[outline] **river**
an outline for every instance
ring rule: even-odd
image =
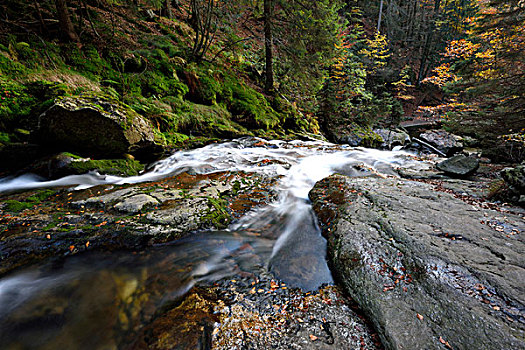
[[[300,288],[304,291],[315,291],[323,285],[333,284],[333,279],[326,262],[326,241],[322,237],[307,194],[316,182],[334,173],[340,173],[351,176],[397,176],[396,168],[422,168],[424,164],[408,153],[401,151],[384,151],[335,145],[323,142],[301,141],[265,141],[261,139],[246,138],[207,146],[200,149],[178,152],[152,166],[149,171],[139,176],[125,178],[92,174],[65,177],[61,179],[49,181],[28,175],[0,180],[0,192],[22,191],[27,189],[69,186],[78,190],[101,184],[133,184],[158,180],[185,172],[204,174],[224,171],[254,173],[277,178],[278,199],[274,202],[254,210],[222,231],[197,233],[181,240],[149,248],[139,252],[120,251],[104,252],[89,252],[24,268],[0,279],[0,348],[75,348],[111,348],[119,334],[112,331],[114,319],[133,318],[137,315],[123,314],[117,306],[134,295],[134,300],[143,299],[135,308],[126,307],[127,313],[140,313],[141,322],[146,322],[160,310],[181,298],[195,285],[211,285],[219,280],[238,278],[240,273],[258,275],[270,274],[290,287]]]

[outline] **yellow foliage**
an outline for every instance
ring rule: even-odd
[[[453,73],[450,68],[450,63],[444,63],[433,70],[434,75],[423,80],[424,83],[431,83],[436,85],[442,87],[446,84],[452,82],[456,82],[460,80],[460,77]]]
[[[373,63],[375,69],[377,69],[386,66],[387,62],[386,61],[391,55],[388,48],[388,43],[386,35],[382,35],[381,33],[377,33],[372,40],[368,39],[366,41],[368,45],[359,52],[359,53],[369,58]]]

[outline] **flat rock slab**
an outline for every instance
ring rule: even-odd
[[[372,321],[387,349],[525,349],[525,246],[522,235],[525,229],[524,217],[482,208],[466,203],[447,193],[435,192],[430,184],[397,179],[355,178],[334,175],[317,183],[310,195],[324,234],[328,241],[328,255],[335,273],[343,285]]]
[[[33,190],[25,192],[0,195],[0,276],[18,267],[37,262],[52,256],[68,255],[96,249],[134,249],[175,240],[199,231],[224,229],[231,222],[238,219],[251,210],[275,200],[277,193],[274,189],[275,180],[261,175],[245,173],[232,173],[227,172],[205,175],[193,175],[184,173],[155,182],[120,186],[102,185],[79,191],[71,191],[66,188],[51,190]],[[45,194],[39,202],[28,202],[28,197]],[[12,209],[13,202],[21,208]]]

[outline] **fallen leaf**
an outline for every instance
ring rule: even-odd
[[[447,347],[447,348],[452,349],[451,345],[440,336],[439,341]]]

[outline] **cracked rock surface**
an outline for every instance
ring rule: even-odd
[[[488,209],[465,202],[448,193],[436,192],[432,185],[420,182],[396,179],[362,178],[350,178],[339,175],[333,175],[317,183],[310,195],[324,234],[328,241],[328,256],[334,271],[344,287],[369,317],[378,331],[385,347],[391,349],[525,349],[525,270],[523,233],[525,229],[523,217],[518,214]]]

